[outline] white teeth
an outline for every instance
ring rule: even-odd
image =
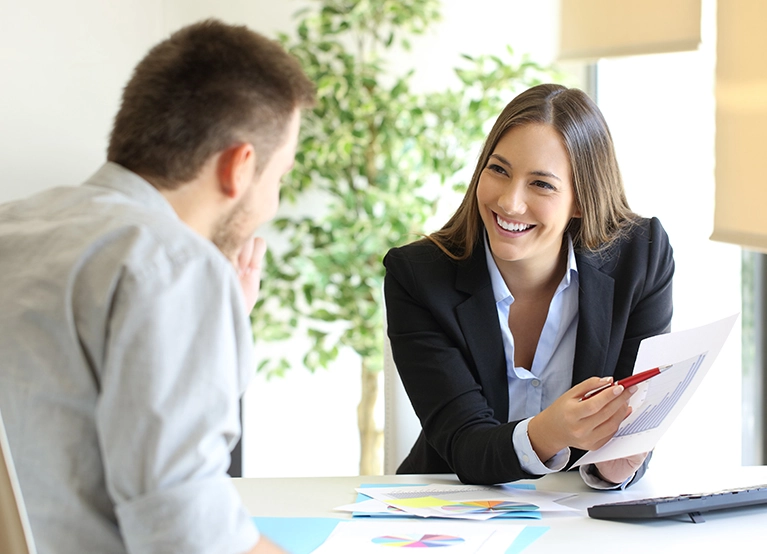
[[[514,223],[509,223],[503,220],[497,214],[496,218],[498,225],[504,229],[510,231],[518,232],[525,231],[533,226],[528,224]]]

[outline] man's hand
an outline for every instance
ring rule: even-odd
[[[585,400],[581,400],[586,393],[609,382],[613,379],[592,377],[567,391],[542,412],[531,419],[528,425],[528,434],[533,448],[540,459],[544,462],[566,447],[573,447],[585,450],[594,450],[602,446],[612,438],[621,423],[631,412],[628,402],[632,394],[638,389],[634,386],[626,390],[620,385],[613,386]]]
[[[620,484],[635,473],[637,469],[641,466],[649,452],[639,454],[618,459],[595,463],[600,476],[606,481],[616,484]]]
[[[248,313],[253,309],[258,298],[259,293],[262,268],[262,262],[266,252],[267,247],[264,239],[260,237],[256,237],[251,240],[246,241],[239,252],[235,261],[235,267],[244,295],[246,306]]]

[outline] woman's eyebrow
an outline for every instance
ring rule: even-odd
[[[530,174],[544,177],[549,177],[557,180],[561,182],[561,179],[556,175],[550,172],[539,170],[534,170],[530,172]]]
[[[509,167],[511,167],[511,163],[502,156],[498,154],[494,153],[490,155],[491,158],[495,158],[501,162]]]

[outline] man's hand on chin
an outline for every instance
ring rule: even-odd
[[[267,248],[265,240],[259,236],[246,241],[243,245],[234,261],[237,273],[243,292],[248,313],[252,310],[259,296],[260,284],[262,269],[262,264]]]

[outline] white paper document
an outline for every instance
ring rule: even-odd
[[[333,509],[336,511],[352,513],[356,517],[378,517],[411,518],[415,515],[396,507],[371,498],[350,504],[340,506]],[[480,505],[482,509],[492,511],[495,507],[497,514],[495,517],[502,519],[512,519],[519,520],[523,519],[532,520],[538,520],[542,518],[539,509],[518,511],[510,511],[504,510],[505,506],[500,506],[501,510],[497,510],[498,506],[491,503]]]
[[[620,426],[614,437],[600,449],[586,453],[574,466],[621,458],[652,450],[693,394],[718,355],[737,318],[737,314],[694,329],[660,335],[643,340],[640,346],[634,368],[634,374],[650,369],[670,365],[663,372],[638,385],[639,389],[630,400],[633,412]]]
[[[398,520],[373,520],[341,521],[321,546],[314,550],[312,554],[331,554],[348,553],[361,554],[386,552],[388,547],[399,548],[434,548],[455,554],[486,553],[504,553],[526,526],[521,524],[505,523],[501,525],[489,523],[429,520],[404,521]]]
[[[478,520],[485,520],[512,512],[569,511],[574,510],[555,501],[571,496],[569,493],[560,493],[521,489],[504,486],[494,486],[450,485],[435,484],[424,486],[410,486],[375,488],[361,488],[356,491],[368,496],[389,508],[394,508],[412,516]],[[355,504],[336,508],[341,511],[354,510]]]

